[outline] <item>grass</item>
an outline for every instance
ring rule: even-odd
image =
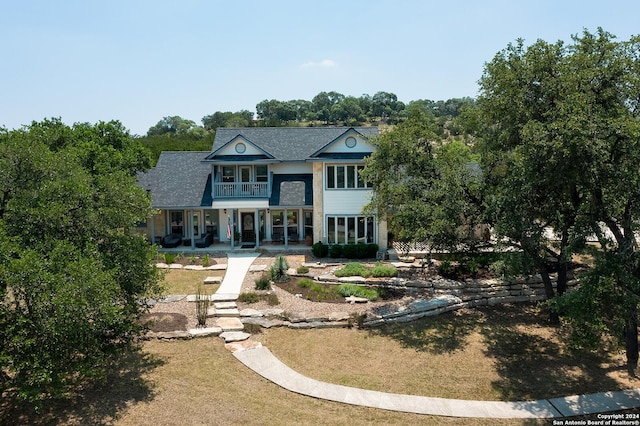
[[[374,301],[379,297],[379,292],[375,289],[363,286],[351,284],[342,284],[337,289],[338,293],[344,297],[352,296],[364,298]]]
[[[203,290],[210,294],[214,293],[220,285],[214,284],[203,285],[203,282],[206,277],[213,276],[223,276],[225,271],[205,271],[183,270],[175,269],[173,270],[169,270],[164,277],[164,285],[166,289],[166,294],[172,295],[183,294],[196,294],[198,289],[198,285],[201,285]]]
[[[397,276],[397,270],[395,267],[378,263],[372,268],[370,268],[360,263],[352,262],[347,264],[342,268],[335,271],[335,276],[340,277],[360,276],[366,278],[373,276],[374,277],[393,277]]]
[[[328,382],[389,392],[451,398],[495,400],[526,400],[639,387],[640,382],[627,379],[622,355],[615,353],[611,358],[593,355],[573,356],[565,351],[563,330],[545,326],[546,313],[534,306],[519,305],[477,310],[464,310],[412,323],[369,330],[346,329],[296,330],[281,328],[264,330],[251,338],[259,340],[287,365],[304,375]],[[203,338],[184,341],[150,341],[143,343],[143,352],[133,355],[115,368],[108,382],[101,386],[90,388],[69,401],[49,403],[37,414],[24,407],[20,410],[8,410],[7,404],[0,399],[0,419],[7,424],[56,424],[167,425],[178,424],[317,425],[421,424],[430,425],[522,425],[522,420],[466,419],[423,416],[354,406],[302,396],[283,389],[250,371],[234,358],[219,338]],[[548,425],[548,420],[531,420],[526,425]]]

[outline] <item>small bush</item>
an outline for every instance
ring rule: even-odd
[[[378,299],[379,295],[377,290],[368,287],[351,284],[343,284],[338,287],[337,291],[340,295],[344,297],[352,296],[365,298],[372,301]]]
[[[343,252],[342,249],[342,245],[336,244],[329,247],[329,256],[333,258],[338,258],[342,257]]]
[[[396,268],[392,266],[382,264],[379,261],[371,271],[372,277],[393,277],[397,276],[398,272]]]
[[[197,259],[198,258],[194,255],[190,255],[188,258],[188,260],[189,264],[194,265],[196,263]]]
[[[441,263],[438,269],[440,275],[447,275],[451,273],[453,271],[453,267],[450,259],[444,259]]]
[[[299,266],[296,271],[299,274],[305,274],[309,272],[309,267],[302,265],[303,266]]]
[[[269,306],[275,306],[280,304],[277,294],[273,293],[268,293],[270,294],[266,295],[266,301]]]
[[[245,293],[241,293],[238,297],[238,301],[249,304],[253,303],[257,303],[260,299],[257,293],[251,292],[243,292]]]
[[[269,276],[263,275],[256,279],[255,282],[255,289],[258,290],[269,290],[271,287]]]
[[[338,277],[343,277],[358,276],[367,277],[371,276],[371,272],[368,268],[363,265],[359,263],[352,262],[347,264],[342,268],[338,270],[333,274]]]
[[[303,278],[298,280],[298,286],[304,288],[308,288],[312,286],[314,282],[311,279],[307,278]]]
[[[274,282],[285,282],[289,280],[289,276],[287,272],[289,268],[288,263],[286,259],[283,255],[279,255],[275,258],[273,266],[272,264],[269,271],[271,278]]]
[[[165,263],[170,264],[174,263],[176,258],[175,254],[171,253],[164,253],[163,256]]]
[[[201,288],[202,287],[198,286],[196,297],[196,308],[197,326],[202,327],[206,326],[206,321],[208,313],[208,309],[210,302],[209,296],[206,292],[202,292]]]
[[[318,242],[312,245],[312,252],[316,257],[320,258],[325,257],[328,255],[329,251],[329,246],[326,245],[321,242]]]
[[[205,254],[202,259],[202,266],[205,267],[209,266],[210,262],[210,258],[208,254]]]

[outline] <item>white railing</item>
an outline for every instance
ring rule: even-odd
[[[269,197],[269,186],[267,182],[241,182],[237,183],[214,183],[213,194],[213,198],[265,198]]]

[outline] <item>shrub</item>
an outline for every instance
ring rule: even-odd
[[[340,277],[361,276],[366,278],[372,275],[369,269],[363,265],[359,263],[352,262],[347,264],[342,268],[334,272],[335,276]]]
[[[382,264],[379,261],[371,271],[372,277],[393,277],[397,276],[398,272],[396,268],[392,266]]]
[[[299,274],[305,274],[309,272],[309,267],[303,265],[303,266],[298,267],[296,271]]]
[[[165,263],[170,264],[174,263],[176,257],[175,254],[171,253],[164,253],[163,256]]]
[[[308,288],[312,286],[314,282],[311,279],[307,278],[303,278],[298,280],[298,286],[304,288]]]
[[[210,258],[208,254],[205,254],[202,259],[202,266],[205,267],[209,266],[210,262]]]
[[[342,249],[342,245],[336,244],[329,247],[329,256],[333,258],[338,258],[342,257],[343,252]]]
[[[206,326],[206,321],[208,313],[208,309],[210,301],[209,295],[207,293],[203,293],[200,286],[198,286],[196,297],[196,311],[197,323],[198,327],[202,327]]]
[[[440,275],[447,275],[451,273],[453,269],[452,265],[451,260],[447,259],[444,259],[441,263],[438,269]]]
[[[339,286],[337,290],[340,295],[344,297],[353,296],[365,298],[369,300],[375,300],[380,296],[377,290],[372,288],[350,284],[343,284]]]
[[[197,259],[198,258],[194,255],[190,255],[188,258],[188,260],[189,264],[194,265],[196,263]]]
[[[356,244],[347,244],[342,246],[342,256],[349,259],[356,259],[363,258],[358,256],[359,252],[358,251],[358,245]]]
[[[283,255],[278,255],[275,259],[274,264],[270,268],[269,273],[270,271],[271,279],[275,282],[285,282],[289,280],[289,276],[287,272],[289,268],[288,263],[286,259]]]
[[[256,279],[255,282],[255,289],[258,290],[268,290],[271,288],[269,276],[263,275]]]
[[[325,257],[328,255],[329,251],[329,246],[326,245],[321,242],[318,242],[312,245],[312,252],[316,257],[320,258]]]
[[[260,299],[257,293],[251,292],[242,292],[238,297],[238,301],[249,304],[253,303],[257,303]]]
[[[279,300],[277,294],[273,293],[269,293],[266,297],[267,304],[270,306],[274,306],[279,304]]]

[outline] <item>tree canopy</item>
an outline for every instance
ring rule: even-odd
[[[158,273],[151,263],[154,253],[147,241],[132,231],[137,223],[146,220],[150,211],[150,201],[144,191],[135,184],[137,172],[148,168],[151,162],[148,152],[117,122],[67,126],[58,119],[35,122],[24,129],[0,132],[0,391],[11,397],[34,401],[49,396],[61,396],[88,381],[102,378],[109,363],[131,347],[142,328],[139,319],[146,306],[140,300],[159,294]]]
[[[556,300],[552,305],[570,321],[581,345],[596,345],[604,337],[624,338],[630,372],[638,366],[637,310],[640,299],[640,257],[636,237],[640,222],[640,110],[638,106],[640,98],[640,39],[635,37],[628,41],[618,41],[600,28],[596,33],[587,32],[574,36],[571,44],[538,41],[528,47],[520,40],[500,52],[485,66],[477,102],[465,105],[452,122],[474,134],[472,139],[456,138],[462,148],[467,141],[470,155],[462,149],[455,149],[457,162],[441,161],[451,155],[451,144],[443,144],[435,124],[434,105],[424,102],[410,104],[410,118],[379,138],[377,143],[380,152],[373,155],[363,174],[375,184],[371,207],[381,214],[386,210],[391,212],[390,225],[400,227],[399,236],[410,241],[427,242],[435,247],[448,246],[458,248],[465,242],[464,226],[482,222],[492,224],[495,240],[523,254],[519,258],[542,274],[548,299],[555,299],[556,293],[549,277],[550,270],[558,270],[557,292],[562,295],[566,288],[566,270],[574,254],[588,249],[587,240],[595,237],[600,246],[592,251],[597,266],[578,288]],[[477,165],[477,174],[465,165]]]

